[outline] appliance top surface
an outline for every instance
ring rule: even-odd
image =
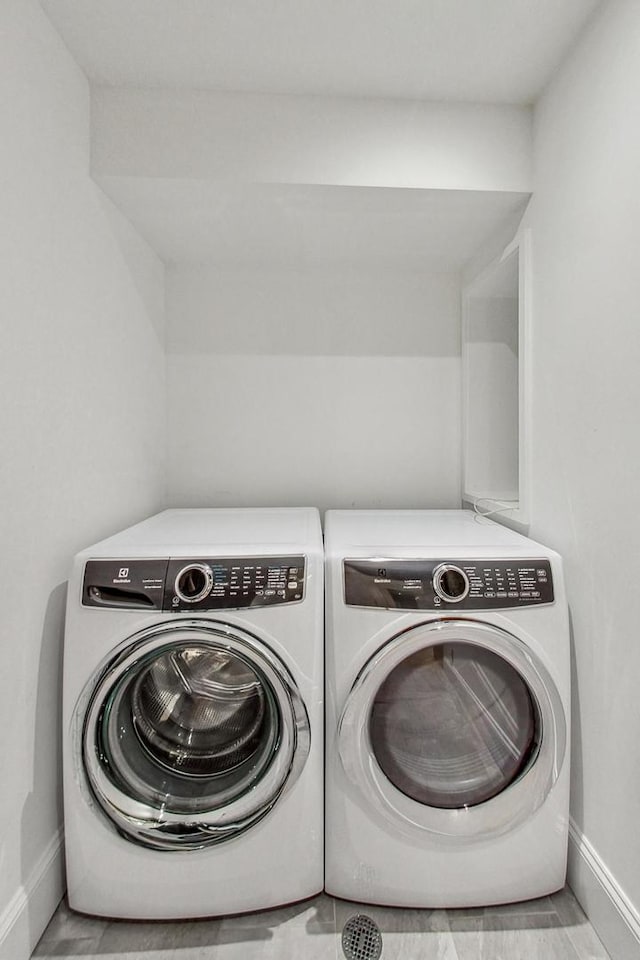
[[[109,557],[126,556],[209,555],[235,553],[245,555],[286,553],[292,550],[320,550],[323,545],[318,511],[314,508],[234,508],[170,509],[149,518],[81,551],[83,556],[100,556]]]
[[[325,540],[327,549],[335,553],[384,556],[387,551],[393,551],[393,555],[401,554],[404,549],[413,555],[422,554],[463,552],[467,548],[475,553],[482,549],[498,550],[502,555],[529,553],[553,553],[549,549],[500,524],[479,516],[469,510],[369,510],[349,511],[331,510],[325,515]]]

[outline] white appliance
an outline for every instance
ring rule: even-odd
[[[64,667],[64,791],[68,901],[74,910],[119,918],[178,918],[219,915],[266,908],[316,895],[323,887],[323,557],[319,514],[314,508],[168,510],[82,552],[76,558],[69,586]]]
[[[329,511],[326,517],[326,743],[325,888],[330,894],[359,901],[407,907],[463,907],[514,901],[545,895],[564,886],[568,830],[570,682],[568,613],[560,558],[555,552],[469,511]]]

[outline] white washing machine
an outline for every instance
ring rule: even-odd
[[[323,551],[318,511],[302,509],[168,510],[82,552],[76,558],[69,586],[64,665],[64,793],[67,879],[70,906],[78,911],[119,918],[180,918],[238,913],[295,901],[317,894],[323,885]]]
[[[569,625],[560,557],[554,552],[470,511],[329,511],[325,527],[327,595],[326,626],[326,742],[325,889],[332,895],[365,902],[410,907],[478,906],[534,898],[561,888],[565,882],[568,830],[570,670]]]

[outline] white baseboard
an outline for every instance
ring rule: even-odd
[[[62,897],[64,892],[63,832],[61,827],[49,843],[24,884],[18,889],[5,909],[0,916],[0,960],[28,960]]]
[[[569,830],[569,850],[568,881],[596,932],[613,960],[629,960],[640,956],[640,913],[629,899],[587,838],[583,836],[572,819]],[[19,888],[0,916],[0,960],[28,960],[64,894],[63,831],[61,827],[48,845],[24,885]]]
[[[572,819],[569,830],[569,851],[568,882],[582,906],[591,924],[613,960],[632,960],[640,957],[640,913],[629,899],[589,841],[582,834]]]

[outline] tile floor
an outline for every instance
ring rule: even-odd
[[[453,910],[408,910],[363,906],[322,895],[302,903],[275,910],[223,919],[165,923],[110,921],[74,914],[63,900],[36,949],[33,958],[96,958],[102,960],[299,960],[342,960],[341,932],[347,919],[361,911],[376,921],[383,937],[382,960],[535,960],[610,960],[569,888],[556,894],[532,901],[500,907]]]

